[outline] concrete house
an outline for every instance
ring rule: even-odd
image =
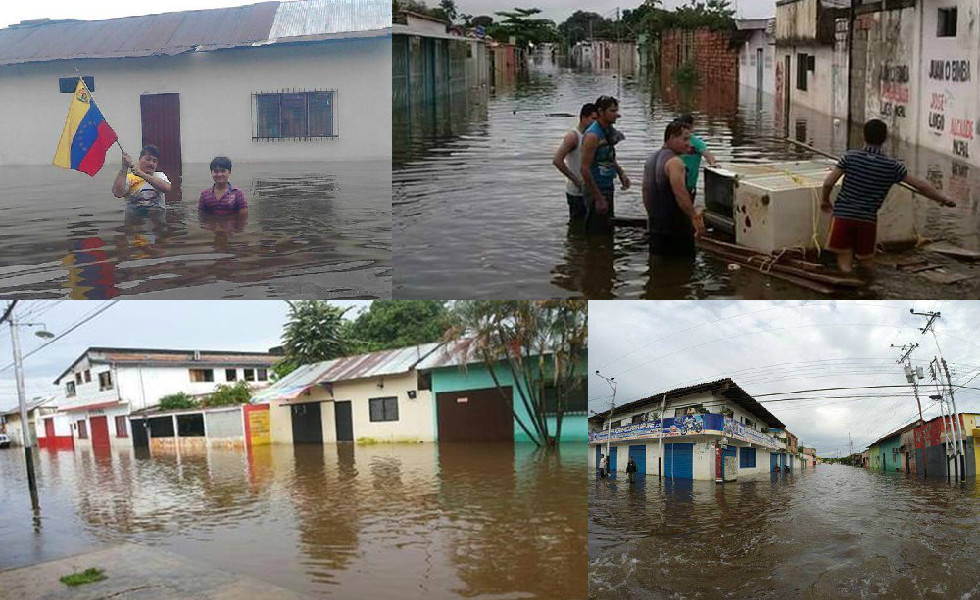
[[[390,137],[391,3],[383,0],[301,0],[289,2],[265,2],[241,7],[179,12],[96,21],[39,19],[0,29],[0,101],[5,107],[0,124],[8,139],[18,142],[0,147],[0,165],[50,165],[77,80],[76,69],[86,78],[98,106],[128,152],[135,157],[143,143],[154,143],[161,148],[160,168],[176,183],[184,163],[208,163],[214,155],[226,154],[241,162],[386,159],[391,155]]]
[[[945,432],[950,422],[949,418],[936,417],[914,428],[913,436],[914,454],[910,447],[909,452],[910,469],[914,469],[917,476],[930,477],[944,477],[956,475],[956,467],[953,461],[953,449],[947,447]],[[980,464],[980,413],[960,413],[958,416],[964,455],[961,459],[961,466],[966,477],[977,478],[977,471]],[[949,437],[955,441],[956,437],[951,430]]]
[[[416,368],[419,362],[437,348],[438,344],[430,343],[330,360],[300,367],[265,390],[252,397],[252,405],[268,405],[272,443],[398,442],[430,442],[435,440],[436,434],[432,395],[426,379],[420,376]]]
[[[592,429],[589,434],[589,463],[591,468],[596,469],[601,455],[609,453],[611,473],[624,472],[629,457],[633,457],[638,466],[638,473],[682,480],[732,481],[740,477],[770,473],[773,458],[785,451],[785,443],[768,433],[769,429],[784,429],[784,424],[729,378],[658,393],[615,408],[611,413],[601,413],[591,419]]]
[[[46,447],[49,441],[55,442],[44,438],[44,425],[50,420],[53,427],[54,415],[58,410],[55,396],[46,398],[36,398],[28,402],[26,406],[29,426],[27,426],[32,446]],[[25,445],[24,430],[18,405],[0,415],[0,420],[3,424],[1,432],[6,434],[9,438],[11,445],[20,446]]]
[[[528,412],[509,367],[502,361],[495,365],[492,374],[483,361],[465,350],[465,344],[447,343],[424,359],[418,367],[431,381],[431,389],[435,399],[439,441],[498,441],[531,442],[530,438],[518,422],[518,418],[528,427],[533,429]],[[586,358],[582,357],[580,364],[581,384],[565,399],[560,442],[578,442],[587,440],[587,411]],[[557,408],[554,388],[546,384],[544,391],[545,417],[551,435],[557,434]],[[504,387],[503,394],[494,381],[494,377]]]
[[[272,354],[251,352],[91,347],[80,355],[53,383],[61,388],[58,403],[60,413],[69,419],[76,447],[132,446],[133,431],[128,421],[130,413],[155,406],[163,396],[179,392],[200,396],[213,392],[219,384],[230,384],[242,379],[257,387],[268,386],[270,368],[277,358]]]
[[[774,79],[775,71],[775,39],[773,35],[775,23],[775,19],[770,17],[754,19],[736,19],[736,26],[738,30],[744,32],[745,40],[739,50],[739,85],[761,93],[773,94],[775,90],[775,83]]]

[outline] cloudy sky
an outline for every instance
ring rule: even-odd
[[[100,346],[173,349],[264,351],[280,343],[280,337],[288,312],[288,304],[280,301],[170,301],[124,300],[115,303],[90,301],[21,301],[16,308],[18,321],[43,323],[49,332],[59,335],[84,318],[111,304],[105,311],[83,324],[71,333],[24,360],[27,398],[56,394],[59,390],[51,382],[90,346]],[[9,324],[0,325],[0,411],[16,407],[17,401]],[[37,327],[22,327],[20,336],[23,355],[47,343],[33,334]],[[334,301],[337,305],[354,307],[346,314],[352,318],[370,301]],[[7,303],[3,302],[0,306],[5,312]]]
[[[911,356],[915,364],[925,366],[926,377],[919,388],[926,420],[939,414],[938,407],[927,395],[937,393],[928,373],[928,363],[938,351],[932,334],[922,335],[916,328],[925,326],[926,319],[908,313],[938,310],[943,315],[935,324],[939,346],[949,365],[954,383],[980,389],[980,355],[976,341],[980,339],[980,302],[957,301],[749,302],[721,301],[670,302],[665,301],[589,302],[589,402],[591,411],[608,411],[612,390],[594,371],[617,380],[616,405],[679,387],[729,377],[760,401],[778,398],[801,398],[763,404],[808,446],[815,446],[822,456],[847,453],[848,431],[853,437],[855,452],[918,417],[915,398],[906,388],[834,391],[763,397],[758,395],[837,387],[907,385],[902,368],[895,362],[902,352],[889,344],[920,343]],[[956,389],[955,398],[960,412],[980,412],[980,390]]]
[[[0,3],[0,28],[23,21],[43,18],[56,19],[68,19],[95,20],[192,10],[250,5],[258,3],[258,0],[170,0],[163,4],[157,3],[144,5],[104,0],[81,2],[74,0],[42,0],[38,2],[18,2],[10,0]]]
[[[560,23],[579,10],[596,13],[611,20],[615,18],[617,5],[621,10],[634,9],[643,4],[643,0],[622,0],[616,1],[604,0],[599,2],[584,0],[535,0],[507,3],[500,0],[455,0],[459,12],[474,15],[492,15],[497,11],[510,10],[515,7],[528,8],[538,8],[542,10],[541,17]],[[775,0],[732,0],[732,6],[736,9],[738,18],[767,18],[775,15]],[[687,3],[687,0],[664,0],[662,6],[668,10]],[[429,7],[438,6],[440,0],[424,0]]]

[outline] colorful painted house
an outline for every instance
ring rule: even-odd
[[[497,362],[491,371],[483,361],[471,356],[465,349],[465,345],[449,343],[442,346],[421,362],[417,368],[430,380],[436,409],[437,437],[438,441],[500,441],[531,442],[518,420],[531,429],[529,412],[524,400],[527,395],[521,383],[516,382],[506,361]],[[581,384],[565,399],[559,442],[581,442],[588,440],[587,408],[586,360],[583,356],[580,362]],[[557,432],[557,402],[555,388],[546,383],[544,392],[545,416],[549,433],[554,436]],[[494,377],[504,389],[497,388]]]
[[[417,364],[439,346],[435,342],[341,358],[300,367],[268,388],[254,395],[251,401],[252,406],[268,406],[271,443],[400,442],[433,442],[436,435],[433,401],[427,378],[419,376]]]
[[[915,428],[913,436],[915,469],[917,475],[927,477],[945,477],[954,475],[956,471],[954,464],[949,456],[953,451],[947,452],[944,432],[949,425],[949,418],[936,417]],[[980,413],[959,413],[959,419],[964,453],[961,464],[966,477],[976,477],[978,465],[980,465]],[[950,437],[954,438],[951,431]]]
[[[590,466],[595,469],[601,456],[609,453],[611,473],[625,471],[628,457],[634,458],[640,474],[661,475],[666,478],[686,480],[731,481],[740,477],[765,474],[789,468],[785,442],[768,433],[769,429],[784,429],[784,424],[730,378],[658,393],[623,405],[590,420],[589,457]]]

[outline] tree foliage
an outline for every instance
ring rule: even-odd
[[[525,420],[514,410],[515,420],[530,439],[540,446],[553,447],[560,438],[566,400],[577,387],[583,384],[588,333],[587,328],[587,302],[583,300],[550,300],[546,301],[461,301],[454,304],[452,310],[454,323],[447,336],[464,356],[482,361],[500,392],[504,393],[500,375],[507,373],[514,380],[514,407],[520,402],[528,414]],[[553,387],[555,399],[553,408],[546,405],[545,386]],[[555,415],[555,430],[551,432],[548,421],[549,411]]]
[[[209,395],[202,401],[201,406],[206,407],[232,406],[249,403],[252,393],[251,387],[247,381],[241,380],[233,384],[221,384]]]
[[[450,325],[450,317],[445,302],[432,300],[376,300],[367,309],[360,313],[349,329],[350,340],[357,352],[370,352],[403,347],[429,342],[439,342]]]
[[[185,392],[178,392],[161,397],[158,403],[159,410],[176,410],[198,408],[201,404]]]
[[[515,40],[515,45],[522,48],[527,48],[532,44],[536,45],[544,43],[557,42],[562,40],[554,21],[533,17],[542,11],[536,8],[516,8],[511,11],[500,11],[495,13],[498,17],[502,17],[501,21],[496,21],[487,27],[487,33],[497,41],[508,41],[512,36]]]
[[[272,367],[276,376],[281,378],[300,366],[344,356],[350,351],[347,341],[349,324],[343,318],[348,309],[333,306],[322,300],[289,302],[290,311],[288,320],[283,333],[283,344],[285,356]]]

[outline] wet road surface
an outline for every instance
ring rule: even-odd
[[[541,453],[530,444],[419,444],[354,446],[341,444],[260,447],[252,453],[214,449],[197,456],[135,457],[131,450],[96,456],[87,451],[40,451],[37,461],[41,516],[32,523],[21,448],[0,451],[0,590],[5,570],[122,542],[147,545],[315,597],[348,598],[586,598],[586,461],[580,445],[562,447],[560,452]]]
[[[906,479],[903,474],[874,472],[847,466],[819,465],[815,469],[719,485],[709,482],[659,482],[655,476],[630,486],[624,477],[606,481],[589,476],[589,597],[608,599],[657,598],[937,598],[980,598],[980,482],[972,478],[960,484],[947,484],[945,480]]]
[[[213,185],[207,165],[183,164],[182,199],[171,193],[166,211],[125,209],[125,201],[112,197],[110,189],[117,170],[108,165],[95,178],[51,167],[5,167],[0,170],[0,297],[102,299],[125,295],[152,298],[199,299],[224,298],[383,298],[391,295],[390,170],[388,161],[337,163],[244,163],[234,165],[230,182],[244,191],[249,207],[248,216],[199,214],[197,207],[200,191]]]
[[[616,192],[617,216],[644,216],[640,195],[644,160],[661,145],[666,124],[684,109],[697,114],[697,129],[719,161],[753,163],[811,159],[814,155],[772,138],[785,134],[773,111],[773,99],[748,89],[706,90],[661,89],[657,83],[638,78],[618,79],[613,74],[575,72],[545,61],[532,66],[529,80],[488,95],[456,93],[440,103],[393,110],[393,237],[396,248],[394,290],[399,297],[497,298],[501,297],[678,298],[817,298],[820,294],[746,270],[728,271],[728,263],[702,253],[693,265],[650,261],[645,230],[620,226],[613,236],[584,236],[568,226],[563,177],[550,163],[563,134],[578,121],[561,113],[577,114],[582,104],[604,93],[619,96],[621,117],[617,126],[627,137],[617,148],[618,160],[632,179],[632,189]],[[916,220],[923,235],[980,251],[980,167],[895,143],[887,150],[905,159],[910,169],[960,201],[957,210],[943,209],[930,201],[918,200]],[[871,288],[855,296],[891,298],[968,298],[980,296],[980,266],[929,253],[928,259],[953,273],[969,275],[970,280],[945,286],[882,265]],[[839,153],[846,148],[846,133],[823,117],[794,108],[787,133],[819,148]]]

